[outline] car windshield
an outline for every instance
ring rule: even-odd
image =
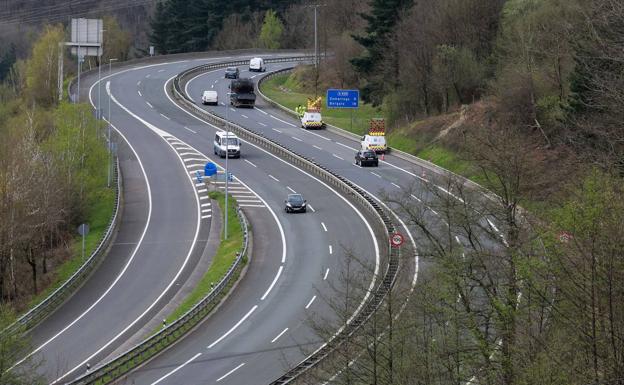
[[[288,201],[293,204],[299,204],[303,203],[303,197],[299,194],[292,194],[288,196]]]
[[[229,145],[232,146],[237,146],[238,144],[238,138],[229,138],[228,141]],[[222,141],[225,145],[226,140],[225,136]]]
[[[233,67],[228,67],[226,70],[226,72],[236,72],[237,68]]]
[[[363,156],[368,157],[373,157],[375,156],[375,152],[371,151],[365,151],[364,153],[363,151]]]

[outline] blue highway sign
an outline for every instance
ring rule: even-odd
[[[327,89],[327,108],[359,108],[359,90],[351,90],[331,89]]]

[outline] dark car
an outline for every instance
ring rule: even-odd
[[[372,150],[362,150],[357,152],[355,156],[355,163],[360,166],[364,166],[369,165],[377,167],[379,162],[377,154]]]
[[[301,212],[306,213],[306,202],[301,194],[289,194],[285,203],[285,211],[288,213],[297,212]]]
[[[236,67],[227,67],[225,71],[225,78],[236,79],[239,77],[239,69]]]

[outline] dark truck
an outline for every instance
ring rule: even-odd
[[[252,80],[248,78],[242,78],[236,79],[231,81],[230,88],[231,93],[230,96],[230,104],[236,107],[241,107],[241,106],[253,108],[255,103],[256,97],[254,90],[254,84]]]

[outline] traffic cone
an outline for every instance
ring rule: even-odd
[[[384,161],[385,159],[385,153],[381,153],[381,160]]]

